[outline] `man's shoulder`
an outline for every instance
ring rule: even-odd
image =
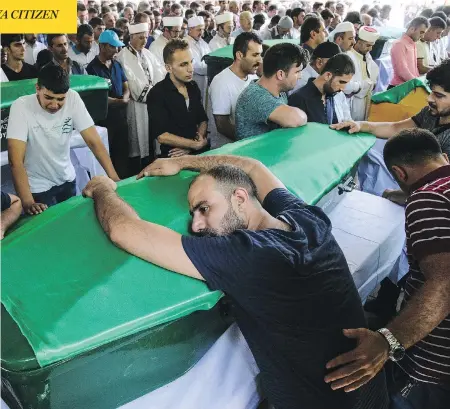
[[[231,71],[229,67],[227,67],[214,77],[214,78],[211,83],[210,87],[213,88],[221,88],[228,89],[228,84],[224,82],[230,77],[230,73]]]

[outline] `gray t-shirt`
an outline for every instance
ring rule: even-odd
[[[287,93],[281,93],[279,97],[275,97],[265,88],[259,85],[258,82],[252,82],[240,95],[237,101],[235,117],[236,125],[236,135],[237,139],[243,139],[249,137],[266,133],[274,129],[279,128],[279,125],[269,120],[271,114],[279,105],[287,105]]]
[[[418,114],[412,117],[412,119],[418,127],[424,129],[428,130],[434,134],[438,140],[441,146],[443,152],[450,156],[450,124],[443,125],[439,125],[439,118],[431,115],[429,107],[424,107]]]

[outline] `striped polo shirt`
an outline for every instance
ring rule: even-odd
[[[407,250],[410,267],[410,274],[405,287],[405,302],[407,303],[424,283],[426,279],[420,270],[419,263],[424,257],[437,253],[450,252],[450,166],[443,166],[424,177],[411,187],[411,194],[408,199],[406,209],[406,228]],[[446,385],[450,385],[450,314],[423,339],[407,350],[405,357],[398,363],[413,379],[422,382]],[[450,266],[448,268],[450,275]]]

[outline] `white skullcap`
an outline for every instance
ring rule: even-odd
[[[346,22],[342,22],[338,24],[334,30],[334,34],[339,33],[347,32],[351,32],[355,33],[354,25],[351,22],[347,21]]]
[[[149,24],[147,23],[141,23],[137,24],[134,24],[129,26],[129,33],[132,34],[140,33],[145,32],[149,32]]]
[[[233,20],[233,14],[229,12],[227,12],[216,16],[215,19],[217,24],[222,24],[228,22],[232,22]]]
[[[359,29],[358,36],[359,39],[366,41],[370,43],[375,43],[378,39],[380,36],[380,34],[374,27],[364,26]]]
[[[205,25],[203,17],[199,16],[192,16],[188,21],[188,28],[191,28],[203,25],[203,26]]]
[[[183,23],[183,18],[181,17],[165,17],[161,20],[163,21],[163,26],[166,27],[181,27]]]

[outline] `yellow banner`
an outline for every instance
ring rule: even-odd
[[[58,33],[76,33],[77,29],[77,0],[0,0],[0,33],[41,33],[45,34]]]

